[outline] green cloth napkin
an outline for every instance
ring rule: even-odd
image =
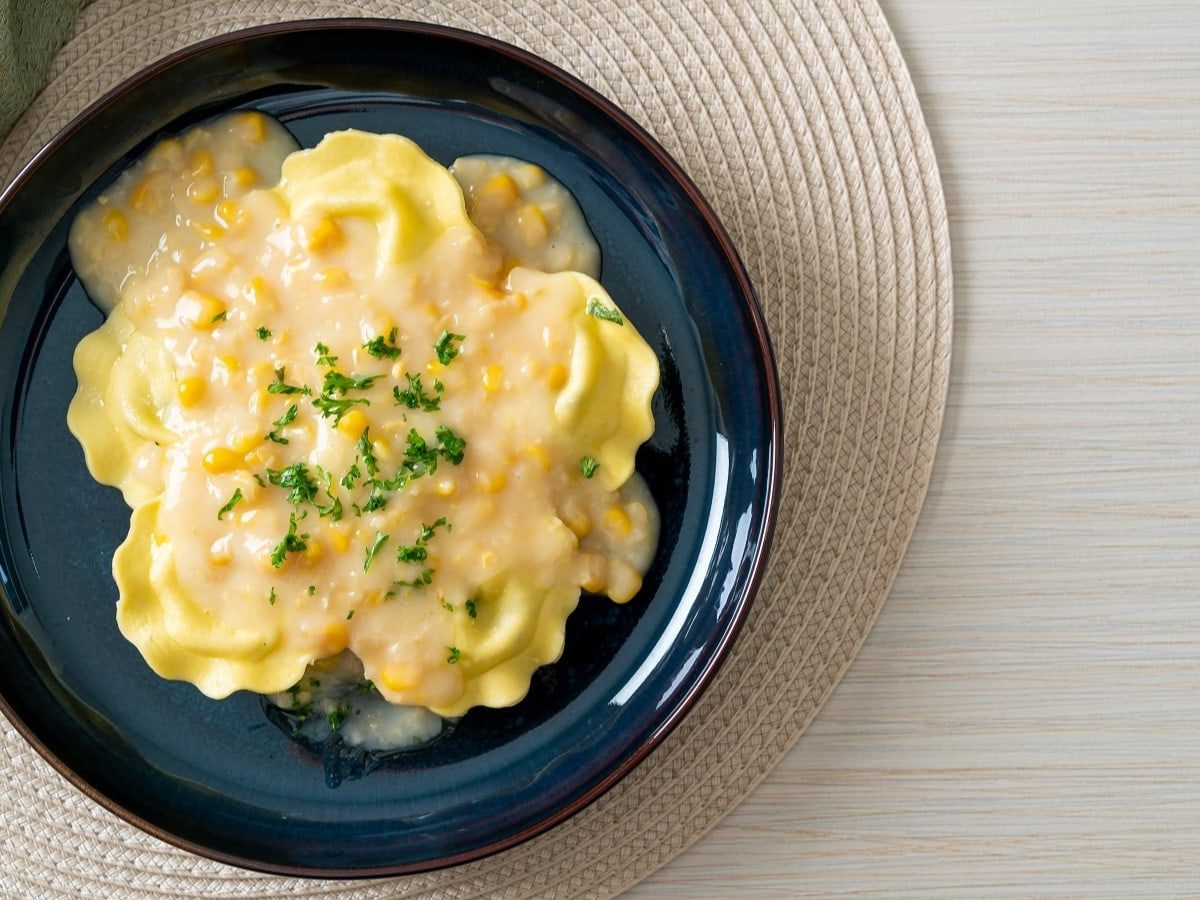
[[[47,66],[85,0],[0,0],[0,138],[6,133],[42,86]]]

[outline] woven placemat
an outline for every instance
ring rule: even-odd
[[[882,606],[911,534],[928,484],[947,386],[951,324],[951,273],[944,201],[929,137],[898,49],[875,0],[715,0],[628,4],[620,0],[366,1],[337,3],[314,0],[101,0],[85,10],[51,68],[49,83],[0,148],[0,180],[4,181],[72,116],[117,82],[170,51],[225,31],[278,20],[356,15],[432,21],[489,34],[547,57],[610,97],[650,130],[691,174],[730,230],[760,293],[779,360],[785,413],[786,472],[775,548],[763,587],[732,656],[686,721],[631,775],[585,811],[539,838],[491,858],[457,868],[398,879],[354,882],[303,881],[249,873],[190,855],[145,835],[89,801],[45,764],[5,721],[0,724],[0,896],[455,897],[608,896],[641,879],[699,838],[755,786],[799,736],[849,664]]]

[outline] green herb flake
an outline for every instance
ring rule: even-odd
[[[415,578],[411,580],[398,580],[393,584],[397,587],[410,587],[416,589],[422,589],[431,583],[434,574],[434,570],[430,568],[426,568]],[[390,592],[388,596],[393,596]]]
[[[317,357],[317,365],[329,367],[337,366],[338,357],[330,354],[330,348],[322,342],[318,342],[314,347],[313,352]]]
[[[285,536],[273,550],[271,560],[273,567],[278,568],[282,567],[287,555],[293,552],[304,552],[307,548],[307,540],[309,536],[308,533],[297,535],[297,519],[295,513],[290,513],[289,518],[289,529]]]
[[[228,317],[228,311],[226,310],[214,315],[210,321],[210,324],[214,324],[226,321]]]
[[[306,588],[308,596],[314,596],[317,592],[316,585],[311,584]]]
[[[393,327],[386,338],[380,335],[365,343],[361,346],[372,356],[378,359],[397,359],[401,354],[401,349],[395,344],[397,329]]]
[[[291,404],[282,416],[272,422],[273,428],[266,436],[267,439],[273,442],[284,445],[288,444],[289,440],[280,434],[281,429],[292,423],[296,418],[298,414],[298,409],[297,405]]]
[[[256,335],[260,341],[265,341],[272,336],[272,332],[264,326],[259,326],[256,330]]]
[[[277,600],[277,594],[273,585],[270,590],[268,601],[271,606],[275,605]]]
[[[461,652],[458,647],[450,646],[446,648],[448,652],[447,663],[452,664],[457,664],[461,658]]]
[[[455,608],[453,604],[443,599],[441,604],[444,609],[452,614],[454,612]]]
[[[346,620],[351,620],[353,617],[355,610],[351,610],[347,612]]]
[[[378,531],[373,543],[365,552],[364,571],[368,571],[378,552],[389,539],[390,535]]]
[[[281,367],[274,370],[275,377],[275,381],[267,386],[268,392],[272,394],[287,395],[301,395],[308,396],[312,393],[311,389],[306,386],[299,386],[286,383],[285,378],[285,369]]]
[[[440,364],[447,365],[460,354],[460,347],[455,346],[454,342],[466,340],[464,335],[451,333],[447,330],[443,330],[434,343],[434,349]]]
[[[288,502],[294,506],[298,506],[306,502],[313,502],[318,489],[318,485],[309,472],[305,463],[297,462],[281,470],[267,469],[267,477],[271,484],[288,489],[289,493],[287,498]]]
[[[455,465],[459,465],[463,459],[464,451],[467,445],[464,439],[447,426],[441,425],[436,428],[435,434],[441,445],[439,449],[442,455],[450,462]]]
[[[619,325],[624,325],[624,320],[619,311],[614,308],[606,306],[601,302],[599,298],[592,296],[588,301],[586,308],[587,314],[595,318],[610,322]]]
[[[595,458],[588,456],[580,458],[579,465],[579,469],[585,478],[592,479],[597,471],[599,464]]]
[[[433,394],[427,394],[420,374],[407,373],[405,377],[408,385],[403,391],[398,385],[393,387],[393,395],[396,405],[401,405],[411,409],[420,409],[427,412],[434,412],[440,409],[441,396],[444,391],[444,387],[440,380],[435,379],[433,383]]]
[[[224,516],[232,511],[243,499],[243,494],[240,488],[236,488],[229,500],[219,510],[217,514],[218,521],[223,520]]]
[[[346,717],[350,711],[349,706],[341,705],[328,714],[328,723],[331,730],[335,732],[339,731]]]
[[[468,616],[472,619],[476,619],[478,613],[477,606],[477,602],[474,598],[470,598],[465,603],[465,609]]]
[[[364,679],[357,684],[357,689],[359,693],[368,694],[375,690],[375,687],[373,683],[370,679]]]

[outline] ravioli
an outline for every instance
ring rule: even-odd
[[[72,260],[91,295],[112,311],[104,325],[81,341],[74,358],[79,385],[67,418],[96,480],[120,488],[132,510],[130,531],[114,557],[118,626],[160,676],[188,681],[214,699],[242,689],[270,695],[297,687],[311,665],[352,654],[383,700],[455,718],[474,706],[508,707],[525,697],[533,670],[561,656],[566,622],[585,590],[624,603],[637,594],[658,540],[658,510],[635,468],[636,451],[655,429],[650,406],[660,377],[656,356],[601,284],[582,272],[542,272],[528,265],[547,262],[535,240],[522,257],[479,230],[456,178],[406,137],[350,131],[332,133],[311,150],[295,151],[268,117],[245,112],[206,123],[154,148],[77,219],[71,235]]]

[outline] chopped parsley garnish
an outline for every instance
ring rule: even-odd
[[[378,532],[377,533],[373,543],[365,552],[364,571],[370,570],[369,569],[379,551],[390,538],[389,534]]]
[[[271,484],[288,489],[289,493],[287,499],[290,504],[298,506],[306,502],[313,502],[319,487],[309,472],[305,463],[297,462],[281,470],[267,469],[268,480]]]
[[[333,396],[343,395],[351,390],[366,390],[383,375],[351,377],[336,371],[329,371],[324,375],[323,393]]]
[[[348,470],[341,480],[341,485],[347,489],[352,489],[357,479],[361,477],[361,472],[356,461]]]
[[[443,330],[435,342],[434,347],[439,363],[447,365],[460,354],[460,348],[454,345],[454,341],[464,341],[466,336],[452,333],[447,330]]]
[[[444,609],[449,612],[453,613],[455,608],[453,604],[443,599],[441,604]]]
[[[223,311],[211,317],[210,324],[217,324],[215,323],[226,321],[228,317],[228,311]]]
[[[243,494],[240,488],[236,488],[229,501],[220,508],[217,514],[218,521],[223,520],[224,516],[233,510],[243,499]]]
[[[580,458],[579,465],[579,469],[586,479],[592,479],[599,466],[599,464],[595,458],[588,456]]]
[[[366,469],[369,478],[373,478],[378,472],[378,463],[373,451],[373,447],[369,435],[369,426],[360,436],[356,444],[356,450]]]
[[[332,487],[332,477],[331,473],[319,464],[315,464],[313,469],[324,484],[327,490]]]
[[[353,609],[347,612],[346,620],[351,620],[353,617],[355,611]]]
[[[446,425],[440,425],[434,432],[441,444],[440,451],[445,458],[454,465],[459,465],[462,461],[467,442]]]
[[[440,409],[440,402],[444,387],[440,380],[434,379],[433,384],[433,394],[426,394],[421,374],[406,373],[405,377],[409,386],[402,390],[398,385],[393,387],[393,395],[397,405],[402,405],[410,409],[421,409],[427,412],[432,412]]]
[[[624,321],[619,311],[614,308],[605,306],[598,297],[590,297],[585,310],[590,316],[619,325],[623,325]]]
[[[267,439],[273,442],[285,445],[289,443],[289,440],[280,434],[280,430],[295,420],[298,413],[298,406],[292,403],[281,417],[271,423],[275,427],[266,435]]]
[[[477,601],[473,598],[469,598],[465,603],[465,608],[468,616],[473,619],[477,618]]]
[[[447,647],[448,654],[447,659],[447,663],[451,664],[455,664],[459,662],[461,658],[461,652],[458,647],[451,646]]]
[[[310,584],[307,588],[307,592],[308,596],[315,596],[317,590],[316,585]]]
[[[375,688],[373,682],[369,679],[365,679],[357,684],[357,689],[359,693],[368,694],[372,692]]]
[[[308,533],[297,535],[297,519],[293,512],[289,517],[289,528],[287,534],[274,549],[271,556],[271,562],[274,568],[281,568],[288,554],[294,552],[304,552],[307,548]]]
[[[311,395],[312,391],[306,386],[300,386],[287,384],[285,380],[285,369],[281,367],[274,370],[276,380],[267,386],[268,392],[273,394],[292,395]]]
[[[264,326],[259,326],[256,330],[257,337],[262,341],[266,341],[273,334],[270,330]]]
[[[341,705],[328,714],[328,723],[331,730],[335,732],[339,731],[345,718],[350,712],[349,706]]]
[[[320,517],[330,517],[333,522],[339,521],[343,515],[343,507],[340,498],[330,495],[331,502],[327,505],[323,506],[319,504],[315,504]]]
[[[430,584],[434,573],[434,569],[425,568],[417,577],[411,580],[399,580],[394,583],[396,587],[411,587],[416,589],[420,589]],[[391,596],[390,591],[388,596]]]
[[[372,356],[378,359],[397,359],[402,352],[395,343],[397,333],[397,329],[393,327],[386,338],[380,335],[365,343],[361,346]]]
[[[268,600],[270,605],[275,605],[277,598],[277,594],[274,586],[271,586],[270,592]]]
[[[312,400],[313,404],[324,417],[333,418],[335,426],[354,405],[370,406],[370,401],[366,398],[349,398],[344,395],[351,390],[367,390],[380,376],[350,377],[331,369],[325,373],[321,395]]]
[[[444,527],[448,532],[452,530],[452,526],[447,521],[445,517],[440,517],[430,525],[422,524],[420,533],[416,540],[413,544],[399,547],[397,551],[397,561],[401,563],[409,563],[424,562],[428,557],[427,546],[438,528]]]
[[[337,365],[338,356],[330,355],[330,348],[323,343],[319,342],[314,346],[313,352],[317,357],[317,365],[332,367]]]

